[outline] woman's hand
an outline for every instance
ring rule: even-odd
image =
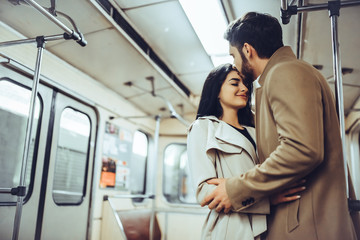
[[[270,196],[270,201],[271,205],[277,205],[282,203],[289,202],[299,199],[301,197],[299,193],[305,190],[306,189],[305,185],[304,187],[305,179],[302,180],[294,184],[289,188],[282,191],[278,193],[276,193]]]

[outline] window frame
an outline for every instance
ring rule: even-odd
[[[82,195],[79,202],[73,203],[74,202],[69,203],[67,202],[63,203],[59,203],[55,201],[53,191],[54,193],[54,185],[56,174],[55,175],[56,167],[54,167],[54,170],[53,177],[54,175],[53,182],[51,191],[52,195],[52,199],[54,203],[58,206],[76,206],[81,205],[87,193],[86,190],[88,174],[89,174],[88,170],[89,166],[89,161],[91,161],[90,157],[89,159],[90,153],[90,147],[92,135],[92,130],[93,124],[91,120],[91,117],[86,113],[80,110],[73,106],[69,105],[68,105],[64,107],[63,107],[61,112],[60,115],[59,122],[58,129],[58,136],[56,148],[56,155],[58,150],[60,133],[61,127],[61,117],[64,111],[64,110],[68,109],[72,109],[72,110],[80,113],[85,115],[88,118],[89,122],[89,133],[86,151],[86,160],[84,170],[85,171],[84,175],[84,179],[82,189]],[[57,156],[56,158],[55,162],[55,166],[56,166],[57,160]]]
[[[40,93],[38,92],[37,94],[37,98],[39,102],[39,113],[37,125],[36,133],[32,132],[33,135],[34,133],[34,146],[32,160],[31,158],[32,163],[31,167],[30,172],[29,184],[27,188],[27,192],[23,199],[23,205],[25,205],[30,199],[32,195],[34,186],[35,174],[37,162],[38,152],[39,148],[40,136],[41,129],[44,110],[44,104],[43,99]],[[6,81],[11,83],[22,88],[30,91],[31,93],[32,89],[31,88],[12,79],[8,77],[2,77],[1,79],[0,77],[0,82],[2,81]],[[12,202],[6,201],[8,202],[0,202],[0,206],[16,206],[17,202],[16,201]],[[26,163],[28,168],[29,159],[30,158],[28,158]],[[15,188],[18,186],[14,186],[10,188]],[[29,157],[29,151],[28,153],[28,157]],[[27,116],[28,120],[29,116]],[[34,128],[34,124],[32,127]],[[26,187],[26,183],[25,181],[25,185]]]
[[[148,191],[147,183],[149,174],[148,175],[149,167],[149,163],[150,143],[150,139],[148,134],[144,131],[138,129],[138,130],[135,131],[133,136],[135,136],[135,133],[138,132],[144,135],[146,139],[147,143],[147,154],[145,160],[144,168],[143,185],[143,191],[140,193],[134,193],[130,186],[130,194],[133,195],[146,195]],[[140,205],[145,204],[147,199],[145,198],[132,198],[132,203],[135,205]],[[133,146],[134,144],[134,139],[133,141]],[[131,153],[134,154],[134,152]]]
[[[166,145],[163,152],[163,158],[162,165],[163,163],[162,181],[162,195],[165,201],[169,204],[175,206],[177,205],[182,206],[188,206],[192,207],[197,206],[199,205],[196,200],[196,196],[195,189],[193,189],[193,192],[194,202],[188,202],[183,200],[179,193],[180,193],[182,185],[180,175],[182,171],[181,166],[181,155],[182,157],[184,153],[187,155],[187,144],[185,143],[180,143],[174,142]],[[180,154],[178,154],[178,158],[176,162],[177,167],[179,176],[177,184],[177,200],[179,201],[173,202],[174,201],[169,201],[169,198],[164,194],[166,194],[165,190],[167,179],[165,175],[166,167],[166,162],[165,164],[166,156],[166,152],[168,148],[169,147],[174,145],[182,146],[184,147],[184,151],[183,152],[182,150]],[[192,190],[191,189],[192,185],[190,185],[188,192]],[[186,164],[185,167],[188,166],[188,159]],[[188,176],[190,178],[191,178],[190,173],[189,171]]]

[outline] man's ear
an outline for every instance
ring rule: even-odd
[[[242,50],[246,57],[249,59],[253,57],[254,57],[255,50],[250,44],[246,43],[244,43],[243,48]]]

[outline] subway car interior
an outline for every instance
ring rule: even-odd
[[[297,57],[311,64],[323,74],[334,93],[337,105],[345,158],[358,200],[360,193],[360,1],[290,0],[92,0],[0,0],[0,239],[46,239],[57,240],[82,239],[97,240],[120,239],[200,239],[202,225],[209,210],[197,204],[189,173],[186,144],[188,127],[195,119],[203,84],[210,70],[222,63],[233,63],[227,42],[223,37],[227,24],[250,11],[268,13],[279,19],[283,30],[284,44],[290,46]]]

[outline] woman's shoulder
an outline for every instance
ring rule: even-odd
[[[195,128],[207,128],[212,125],[214,125],[220,122],[220,121],[217,117],[213,116],[202,116],[204,117],[200,117],[193,122],[191,124],[188,129],[188,132]]]

